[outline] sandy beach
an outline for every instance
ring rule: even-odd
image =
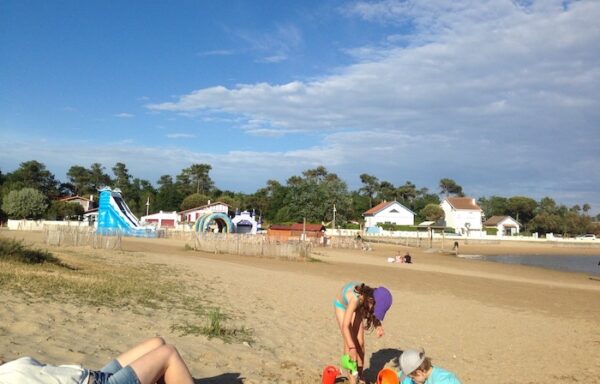
[[[402,349],[423,346],[435,364],[454,371],[464,383],[498,384],[519,382],[536,383],[600,382],[600,282],[587,274],[563,272],[459,258],[451,255],[387,244],[373,244],[373,251],[315,248],[312,263],[226,255],[218,255],[186,250],[183,239],[123,239],[123,251],[104,251],[70,247],[67,255],[72,263],[82,262],[92,253],[109,263],[124,263],[162,268],[181,283],[180,288],[216,304],[227,312],[232,323],[252,330],[252,342],[228,342],[199,335],[183,335],[172,328],[187,315],[178,310],[129,307],[121,308],[89,305],[33,295],[27,292],[2,291],[0,319],[0,358],[6,360],[27,355],[48,363],[75,363],[97,369],[119,352],[148,336],[160,335],[177,346],[198,383],[320,383],[323,366],[338,363],[341,352],[341,338],[333,316],[332,299],[343,284],[351,280],[363,281],[373,286],[386,285],[394,294],[394,303],[384,322],[385,336],[379,340],[374,334],[367,335],[367,379],[374,381],[377,373],[384,365],[396,365],[394,359]],[[468,254],[577,254],[600,259],[600,247],[564,247],[548,244],[460,244],[460,253]],[[0,236],[24,239],[26,243],[44,247],[42,234],[3,230]],[[411,253],[414,264],[390,264],[386,259],[398,251]],[[60,258],[64,248],[50,248]]]

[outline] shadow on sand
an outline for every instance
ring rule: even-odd
[[[220,375],[208,378],[194,379],[194,384],[243,384],[242,378],[239,373],[225,373]]]
[[[394,361],[395,366],[398,366],[398,359],[402,351],[397,349],[390,348],[386,348],[375,352],[372,354],[369,363],[369,368],[364,369],[363,375],[366,381],[374,383],[377,381],[377,375],[389,362]]]

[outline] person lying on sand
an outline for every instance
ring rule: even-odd
[[[401,371],[398,372],[398,376],[401,381],[400,384],[461,384],[457,377],[453,373],[441,368],[432,365],[430,358],[425,356],[425,351],[421,348],[419,349],[406,349],[400,356],[400,363]]]
[[[0,384],[34,383],[39,384],[152,384],[160,381],[169,384],[193,384],[193,379],[185,363],[174,346],[166,344],[162,337],[155,337],[147,340],[120,355],[98,371],[91,370],[75,365],[64,365],[56,366],[44,364],[30,357],[25,357],[0,365]]]

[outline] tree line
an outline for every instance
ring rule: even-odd
[[[221,201],[236,210],[254,210],[266,223],[290,223],[305,220],[315,223],[331,223],[335,214],[336,227],[358,227],[365,211],[384,201],[397,201],[415,213],[417,222],[444,217],[440,206],[441,199],[450,196],[464,196],[463,188],[454,179],[444,178],[439,181],[439,190],[434,192],[425,187],[419,188],[409,180],[399,186],[366,173],[359,175],[361,186],[358,190],[350,191],[345,181],[322,166],[306,170],[300,174],[289,177],[284,184],[274,180],[268,180],[265,186],[252,193],[245,193],[219,189],[210,176],[211,164],[193,164],[176,175],[162,175],[156,182],[156,188],[150,181],[134,177],[124,163],[118,162],[108,171],[101,163],[93,163],[89,167],[74,165],[69,168],[66,182],[58,181],[42,162],[32,160],[21,163],[17,169],[4,175],[0,169],[0,221],[9,218],[34,218],[59,219],[82,215],[82,208],[77,204],[70,204],[59,201],[61,197],[77,195],[98,200],[98,189],[104,186],[120,189],[127,204],[138,217],[146,214],[146,203],[150,202],[150,213],[161,211],[180,211],[204,205],[209,201]],[[600,215],[594,218],[589,215],[590,205],[586,204],[569,207],[559,204],[549,197],[544,197],[540,201],[524,196],[503,197],[499,196],[479,197],[478,202],[487,218],[495,215],[512,216],[524,226],[525,231],[543,233],[551,232],[572,235],[594,231],[593,220],[600,220]]]

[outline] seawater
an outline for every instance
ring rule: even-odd
[[[496,255],[492,256],[474,255],[461,255],[461,257],[508,264],[515,264],[531,266],[564,271],[589,273],[588,274],[600,275],[600,256],[564,255]]]

